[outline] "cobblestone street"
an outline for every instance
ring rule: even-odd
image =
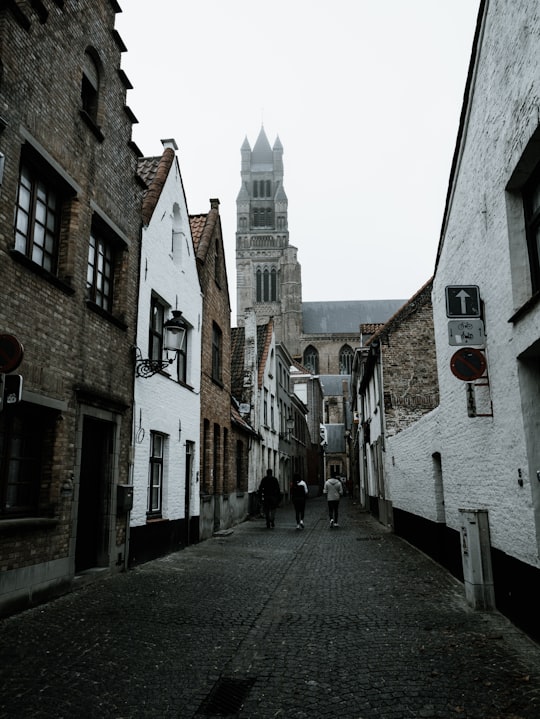
[[[433,562],[388,531],[346,499],[341,502],[340,528],[329,530],[324,499],[308,501],[305,531],[296,530],[292,507],[278,510],[275,530],[267,530],[263,519],[252,520],[198,545],[117,576],[90,584],[57,600],[0,622],[0,716],[7,719],[88,717],[102,719],[236,717],[240,719],[392,719],[421,718],[536,719],[540,716],[540,648],[497,613],[473,612],[465,603],[463,587]]]

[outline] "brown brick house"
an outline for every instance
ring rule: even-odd
[[[230,358],[231,336],[231,311],[221,224],[218,199],[211,199],[209,213],[190,215],[191,229],[200,284],[203,297],[201,368],[201,419],[200,484],[201,501],[200,510],[200,539],[208,538],[215,531],[229,526],[233,522],[236,480],[233,475],[230,451],[231,433],[231,367]]]
[[[128,483],[133,377],[132,347],[135,327],[141,190],[135,178],[138,151],[131,141],[133,115],[125,103],[129,82],[119,65],[124,46],[114,28],[115,14],[121,10],[115,0],[81,0],[77,3],[8,1],[0,6],[0,151],[4,163],[0,197],[0,334],[13,336],[24,345],[24,358],[16,371],[23,379],[22,402],[6,404],[0,415],[0,565],[2,576],[0,604],[2,611],[29,604],[69,587],[74,577],[122,569],[126,556],[126,493],[117,487]]]

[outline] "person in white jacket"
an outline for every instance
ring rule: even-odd
[[[332,475],[325,483],[323,493],[327,495],[328,506],[330,522],[330,528],[335,527],[339,527],[338,520],[339,503],[343,492],[343,487],[341,481],[336,477]]]
[[[297,526],[295,527],[298,529],[304,529],[304,519],[306,500],[308,492],[308,488],[306,483],[299,474],[293,474],[293,481],[291,489],[291,496],[295,510]]]

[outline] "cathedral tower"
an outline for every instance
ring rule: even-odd
[[[265,324],[273,317],[277,341],[283,343],[294,357],[300,353],[300,337],[302,330],[302,302],[301,267],[297,260],[297,248],[289,245],[288,218],[288,202],[283,185],[283,148],[278,136],[272,148],[262,127],[252,150],[246,137],[241,149],[241,186],[237,199],[236,266],[237,276],[237,325],[243,326],[246,309],[254,309],[258,324]]]

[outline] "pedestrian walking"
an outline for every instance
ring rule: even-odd
[[[293,476],[293,483],[291,489],[291,496],[295,510],[296,517],[297,529],[304,529],[304,518],[306,501],[308,490],[306,482],[302,479],[300,475],[296,473]]]
[[[268,469],[266,475],[261,481],[259,487],[259,497],[262,503],[263,509],[265,515],[267,528],[274,528],[275,524],[275,511],[281,500],[282,495],[277,478],[273,476],[272,469]]]
[[[332,475],[325,483],[323,493],[327,495],[327,499],[330,522],[330,528],[339,526],[338,522],[339,502],[344,490],[341,481],[336,476]]]

